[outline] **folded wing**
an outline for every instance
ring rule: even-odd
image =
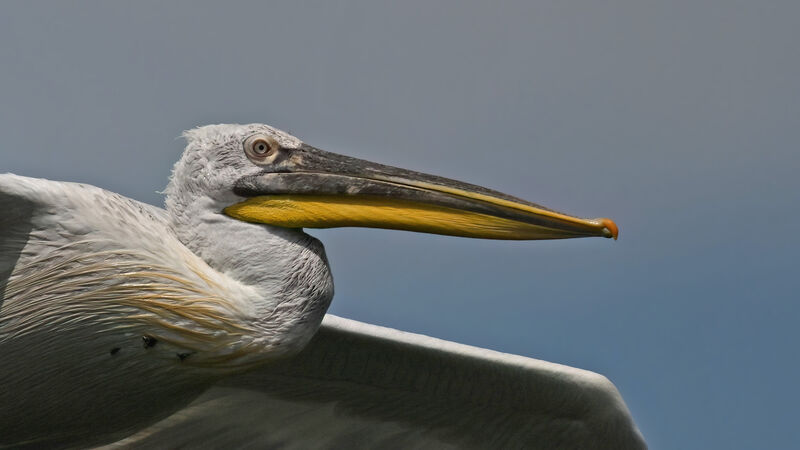
[[[223,381],[181,412],[117,444],[137,448],[156,446],[176,447],[331,448],[581,448],[636,449],[647,448],[616,388],[602,375],[547,362],[486,350],[328,315],[310,345],[298,356]]]

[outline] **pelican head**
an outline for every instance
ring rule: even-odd
[[[167,194],[167,205],[189,194],[192,202],[202,201],[205,208],[215,208],[235,219],[291,229],[345,227],[367,227],[403,230],[477,238],[525,240],[571,238],[597,236],[617,239],[618,229],[614,222],[608,218],[584,219],[568,215],[489,189],[441,177],[379,164],[320,150],[284,132],[263,124],[244,125],[216,125],[199,128],[185,133],[190,143],[182,159],[177,163]]]
[[[218,317],[227,317],[233,328],[246,328],[241,337],[229,334],[227,347],[244,355],[236,364],[248,364],[301,350],[315,333],[333,297],[333,279],[322,243],[304,232],[305,228],[366,227],[402,230],[476,238],[530,240],[596,236],[617,238],[617,226],[609,219],[584,219],[560,213],[492,190],[445,178],[383,165],[320,150],[284,132],[263,124],[208,126],[186,132],[187,147],[174,169],[165,194],[171,230],[185,247],[211,267],[203,273],[210,274],[225,291],[206,297],[222,299]],[[192,363],[203,363],[202,355],[215,353],[187,336],[197,354]],[[198,325],[177,328],[185,335],[195,335]]]

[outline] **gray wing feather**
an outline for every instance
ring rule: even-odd
[[[165,210],[129,199],[93,186],[78,183],[60,182],[8,174],[0,174],[0,295],[20,259],[38,254],[47,249],[58,247],[94,232],[104,224],[103,215],[130,216],[130,220],[136,223],[146,220],[151,223],[160,225],[151,234],[158,240],[160,231],[167,228]]]
[[[150,446],[224,448],[525,448],[636,449],[647,448],[616,388],[602,375],[556,364],[510,355],[371,325],[329,315],[308,347],[297,356],[227,380],[206,393],[188,408],[118,444],[142,449]]]
[[[4,290],[5,285],[18,260],[33,226],[32,219],[36,205],[35,201],[28,197],[16,182],[16,176],[5,174],[0,176],[0,293]],[[4,297],[0,295],[0,300]]]

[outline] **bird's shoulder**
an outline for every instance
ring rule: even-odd
[[[0,175],[0,204],[6,212],[16,211],[26,216],[46,217],[61,214],[68,216],[76,216],[80,213],[94,211],[87,217],[92,218],[98,215],[104,215],[109,218],[134,218],[162,224],[166,222],[166,213],[163,209],[128,198],[121,195],[89,184],[48,180],[7,173]],[[20,214],[4,215],[2,225],[11,226],[14,220],[21,220]]]
[[[160,252],[178,246],[177,241],[168,224],[167,214],[164,210],[88,184],[54,181],[11,174],[0,174],[0,234],[0,275],[8,275],[20,261],[52,254],[53,250],[80,247],[82,252],[95,253],[105,250],[131,248],[144,251]],[[70,251],[60,251],[67,256]]]

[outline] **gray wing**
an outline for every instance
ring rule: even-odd
[[[21,194],[14,192],[11,188],[3,185],[12,181],[11,175],[2,175],[0,179],[0,293],[4,292],[6,283],[14,268],[26,243],[33,226],[32,219],[36,205],[34,201]],[[0,300],[4,297],[0,295]]]
[[[109,214],[116,217],[117,221],[127,219],[135,223],[146,221],[157,225],[156,230],[150,233],[155,238],[166,229],[166,211],[90,185],[26,177],[7,173],[0,175],[0,275],[13,268],[23,249],[28,246],[27,254],[43,249],[33,245],[48,246],[58,246],[102,228]],[[137,229],[138,233],[150,231]]]
[[[147,359],[134,368],[110,359],[108,349],[118,345],[120,340],[107,318],[115,315],[104,315],[101,302],[96,306],[70,302],[122,282],[114,278],[118,266],[109,254],[133,255],[124,246],[136,249],[154,248],[153,255],[165,255],[169,240],[165,212],[93,186],[0,174],[0,448],[23,446],[38,447],[64,446],[66,442],[106,442],[105,435],[120,437],[153,422],[159,411],[167,410],[166,401],[175,404],[173,411],[188,403],[200,390],[165,398],[149,386],[133,406],[126,400],[136,388],[113,389],[115,377],[136,369],[149,374]],[[162,402],[142,401],[143,394]],[[135,383],[147,384],[142,378],[130,377]],[[138,349],[138,341],[131,339],[131,345]],[[138,227],[125,227],[120,224],[134,224]]]
[[[523,448],[636,449],[647,448],[616,388],[602,375],[547,362],[510,355],[376,326],[328,315],[320,330],[305,350],[296,357],[229,379],[208,391],[190,406],[158,424],[115,445],[128,447],[241,448]]]
[[[135,201],[93,186],[78,183],[60,182],[0,173],[0,306],[2,306],[6,284],[20,261],[81,239],[92,232],[106,220],[104,214],[114,209],[117,216],[128,215],[131,222],[138,223],[146,221],[160,225],[150,232],[148,238],[158,241],[166,226],[165,212],[158,208]]]
[[[68,195],[70,190],[81,189],[82,185],[57,182],[8,174],[0,174],[0,307],[7,298],[5,294],[8,281],[17,266],[48,247],[56,247],[62,245],[74,237],[70,225],[73,221],[69,214],[65,214],[73,200],[72,196]]]

